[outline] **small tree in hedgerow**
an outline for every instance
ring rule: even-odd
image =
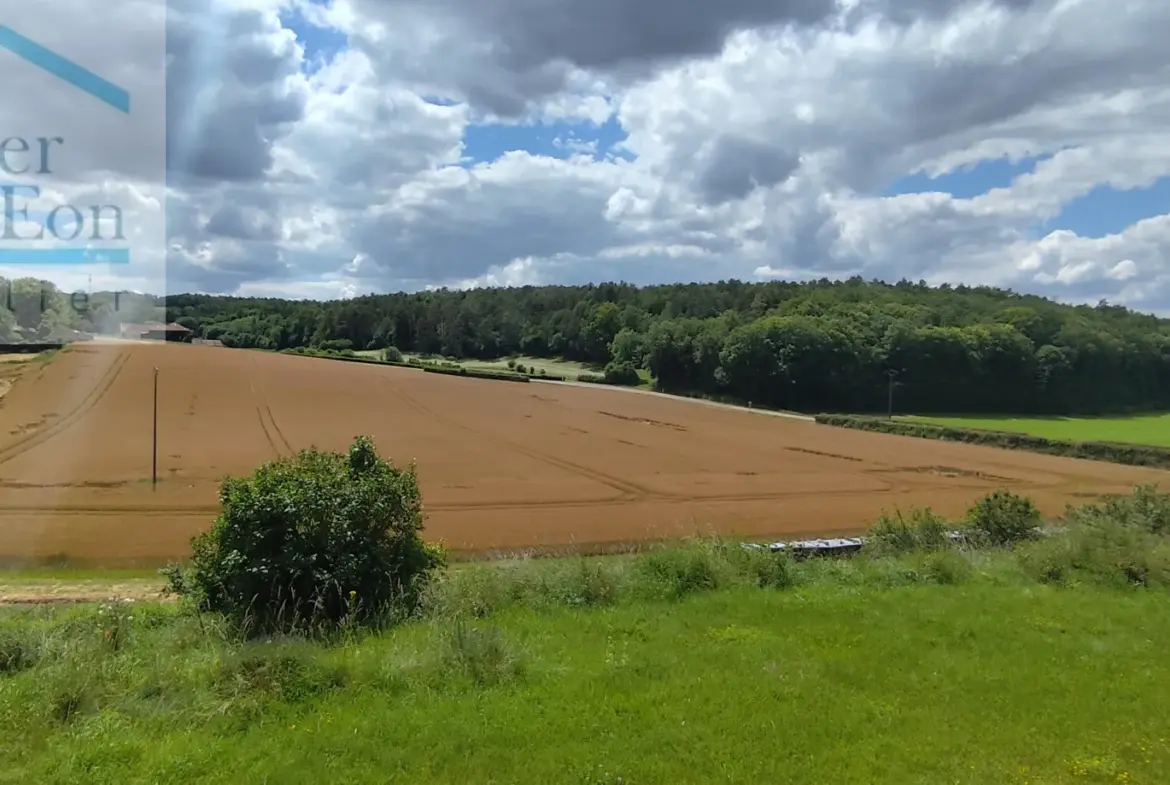
[[[333,629],[343,625],[362,624],[414,611],[429,575],[443,563],[442,551],[423,543],[421,499],[414,465],[404,470],[379,457],[370,438],[357,437],[347,454],[310,449],[259,467],[251,477],[225,479],[221,489],[221,512],[210,530],[193,539],[193,559],[189,570],[168,569],[171,591],[194,598],[202,610],[223,613],[247,634]]]

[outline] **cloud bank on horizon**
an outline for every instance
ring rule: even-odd
[[[686,280],[865,277],[1004,286],[1070,301],[1108,300],[1148,311],[1170,312],[1170,119],[1170,5],[1149,0],[723,0],[510,0],[167,0],[167,183],[148,182],[134,167],[134,150],[115,151],[123,186],[167,196],[167,290],[245,295],[328,298],[397,290],[621,280],[642,284]],[[94,288],[136,288],[110,268],[79,270],[0,269],[0,276],[38,274],[69,288],[93,274]],[[90,16],[59,14],[61,34],[80,63],[97,58]],[[103,25],[133,25],[120,3],[103,11]],[[120,83],[134,89],[133,52],[121,52]]]

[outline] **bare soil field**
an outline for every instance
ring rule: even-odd
[[[851,533],[867,527],[881,510],[925,505],[954,516],[982,494],[999,486],[1029,494],[1048,514],[1062,511],[1065,504],[1151,482],[1166,484],[1167,472],[840,429],[672,398],[549,384],[512,384],[331,360],[197,346],[75,344],[50,363],[14,364],[5,371],[12,388],[0,402],[0,560],[7,564],[66,558],[71,564],[104,567],[157,564],[186,555],[190,538],[215,519],[221,478],[248,473],[261,463],[308,446],[344,450],[359,433],[373,436],[381,452],[402,465],[416,460],[428,515],[426,535],[458,551],[581,548],[603,550],[624,543],[719,531],[756,538]],[[151,489],[152,374],[159,367],[159,485]]]

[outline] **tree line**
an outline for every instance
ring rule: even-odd
[[[1089,413],[1170,408],[1170,321],[1109,304],[1072,306],[991,287],[932,286],[904,280],[891,284],[854,278],[846,281],[678,284],[640,287],[622,283],[387,294],[327,302],[227,297],[193,294],[173,296],[166,301],[168,318],[229,346],[254,348],[385,349],[462,358],[492,359],[514,355],[567,358],[602,367],[612,362],[648,368],[662,390],[731,396],[763,405],[810,411],[884,411],[892,382],[895,408],[902,412]]]
[[[886,410],[892,380],[894,407],[900,412],[1081,414],[1170,409],[1170,321],[1106,303],[1073,306],[990,287],[928,286],[922,282],[837,281],[748,283],[736,281],[639,287],[620,283],[388,294],[325,302],[183,294],[164,299],[127,293],[69,293],[37,279],[0,280],[0,342],[49,339],[63,329],[116,334],[119,324],[160,319],[179,322],[199,335],[239,348],[386,349],[456,358],[493,359],[515,355],[570,359],[597,366],[631,366],[649,369],[660,389],[725,396],[766,405],[807,411],[878,412]]]

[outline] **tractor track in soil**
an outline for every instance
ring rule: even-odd
[[[117,357],[90,392],[71,410],[51,423],[28,433],[0,449],[0,465],[5,464],[64,433],[81,420],[99,404],[117,380],[122,370],[130,360],[131,352],[127,351]]]
[[[277,457],[290,457],[296,452],[285,436],[272,412],[263,380],[255,358],[252,358],[251,367],[252,372],[249,377],[249,385],[253,398],[260,426],[267,442]]]

